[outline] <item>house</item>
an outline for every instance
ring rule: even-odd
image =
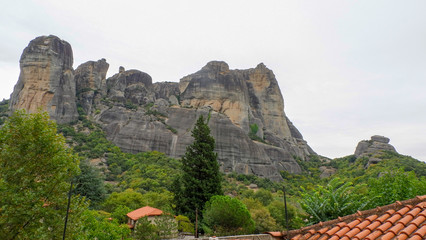
[[[149,221],[152,223],[153,223],[156,217],[163,215],[163,211],[159,209],[148,206],[147,206],[140,208],[128,213],[127,212],[128,222],[128,226],[132,229],[134,228],[136,224],[138,219],[142,218],[147,216]]]
[[[393,239],[404,240],[422,240],[426,239],[426,194],[409,200],[401,201],[388,205],[369,210],[359,211],[357,213],[325,222],[321,222],[317,224],[299,229],[286,232],[270,232],[271,236],[275,239],[308,240],[336,240],[340,239],[348,240],[352,239],[357,240],[389,240]]]

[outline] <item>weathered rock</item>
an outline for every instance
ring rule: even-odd
[[[53,119],[60,123],[65,123],[73,121],[78,118],[76,103],[76,87],[72,65],[73,63],[73,55],[71,45],[55,36],[42,36],[32,40],[22,53],[20,61],[20,67],[21,71],[18,82],[15,86],[11,97],[10,106],[11,110],[24,109],[30,112],[36,112],[40,108],[47,111]]]
[[[101,98],[106,95],[107,91],[106,82],[106,76],[109,66],[105,59],[101,59],[96,62],[90,61],[80,65],[75,71],[75,76],[77,95],[79,101],[81,105],[87,114],[91,114],[93,105],[98,105]]]
[[[81,105],[90,118],[102,126],[110,140],[126,152],[159,151],[176,158],[183,156],[188,145],[192,143],[191,131],[198,117],[203,114],[208,119],[211,132],[216,141],[216,149],[221,170],[226,173],[233,172],[256,175],[277,181],[282,179],[279,171],[286,171],[299,174],[302,170],[293,157],[308,161],[310,154],[315,154],[296,128],[285,115],[283,98],[273,72],[260,63],[256,68],[245,70],[231,70],[225,62],[214,61],[209,63],[199,71],[181,79],[179,83],[166,82],[153,84],[150,76],[146,73],[136,70],[126,70],[121,66],[118,73],[105,80],[109,65],[104,59],[84,63],[75,70],[75,79],[72,68],[72,53],[70,45],[53,36],[34,39],[24,52],[21,62],[21,76],[13,94],[11,107],[16,108],[23,107],[33,110],[40,106],[49,109],[51,116],[62,123],[77,119],[76,100]]]
[[[320,176],[319,176],[321,179],[329,177],[336,173],[337,170],[335,168],[326,166],[321,166],[319,169],[321,172]]]
[[[390,140],[389,138],[381,136],[376,135],[371,137],[371,140],[364,140],[359,142],[357,146],[354,154],[356,158],[364,157],[368,157],[369,159],[369,164],[374,164],[380,161],[382,160],[376,156],[379,155],[384,151],[389,151],[396,152],[395,148],[392,145],[388,144]]]
[[[148,90],[152,84],[152,78],[146,73],[142,72],[138,70],[129,70],[118,73],[107,79],[107,84],[108,90],[107,95],[111,100],[120,102],[125,103],[130,102],[134,104],[143,104],[147,102],[153,102],[153,99],[147,99],[149,91]]]

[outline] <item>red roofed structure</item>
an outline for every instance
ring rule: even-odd
[[[163,214],[163,211],[159,209],[148,206],[146,206],[141,208],[140,208],[128,213],[127,215],[128,217],[128,224],[130,228],[134,228],[137,220],[143,217],[148,217],[148,220],[152,222],[155,216],[159,216]]]
[[[401,240],[422,240],[426,239],[426,194],[409,200],[401,201],[388,205],[369,210],[359,211],[357,213],[325,222],[321,222],[317,224],[288,232],[270,232],[271,236],[276,239],[307,240],[337,240],[341,239],[348,240],[392,240],[396,239]]]

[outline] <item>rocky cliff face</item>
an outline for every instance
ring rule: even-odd
[[[396,152],[395,148],[391,145],[389,144],[390,140],[389,138],[383,136],[375,135],[373,136],[372,136],[370,140],[364,140],[359,142],[357,146],[354,154],[356,158],[364,157],[368,157],[369,159],[369,164],[374,164],[379,162],[382,160],[377,156],[384,151],[391,151]]]
[[[30,112],[34,112],[41,108],[49,113],[51,117],[59,123],[64,123],[76,120],[78,116],[76,105],[76,88],[72,66],[73,62],[73,57],[71,45],[55,36],[42,36],[31,41],[22,54],[20,61],[20,66],[21,72],[17,83],[11,96],[10,106],[12,110],[21,109],[25,109]]]
[[[12,109],[23,108],[32,111],[40,106],[48,110],[52,117],[62,124],[77,119],[77,104],[94,121],[102,126],[110,140],[125,151],[134,153],[142,151],[159,151],[176,158],[181,157],[192,140],[191,129],[200,115],[210,116],[209,126],[216,141],[216,147],[222,171],[254,174],[274,180],[281,180],[280,170],[298,173],[302,172],[294,157],[307,161],[310,154],[315,154],[303,139],[301,134],[285,115],[283,99],[273,72],[262,64],[247,70],[231,70],[225,62],[214,61],[209,63],[199,71],[182,78],[179,83],[166,82],[152,83],[152,78],[146,73],[136,70],[126,70],[121,67],[118,73],[107,79],[106,74],[109,66],[105,59],[86,62],[73,71],[72,66],[72,51],[69,44],[53,36],[37,38],[25,49],[21,59],[21,75],[12,95],[11,104]]]

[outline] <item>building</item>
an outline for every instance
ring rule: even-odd
[[[159,209],[148,206],[146,206],[141,208],[140,208],[128,213],[127,215],[128,219],[128,226],[132,229],[136,226],[137,222],[137,220],[143,217],[148,217],[148,220],[152,223],[154,223],[155,218],[159,216],[163,215],[163,211]]]
[[[309,226],[299,229],[286,232],[270,232],[271,236],[275,239],[308,240],[348,240],[352,239],[357,240],[391,240],[395,239],[402,240],[422,240],[426,239],[426,194],[409,200],[401,201],[388,205],[364,211],[358,211],[357,213]]]

